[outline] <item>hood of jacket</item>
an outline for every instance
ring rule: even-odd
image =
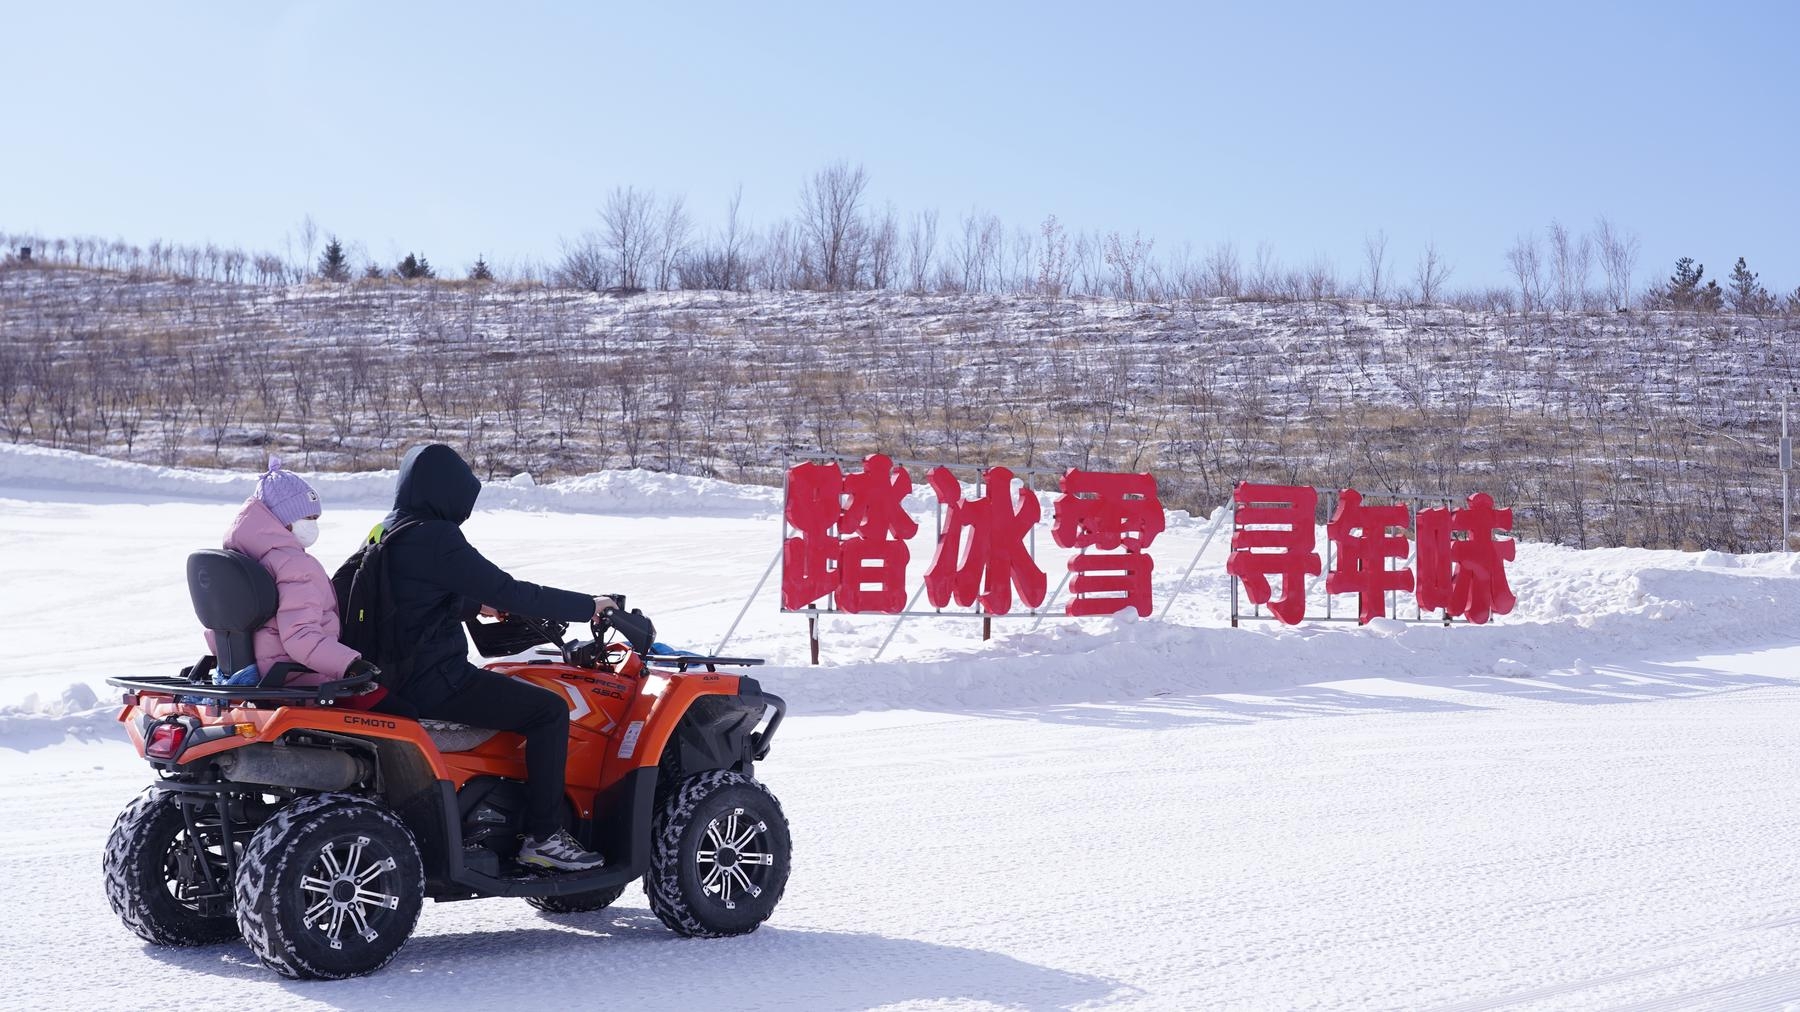
[[[294,533],[281,523],[260,499],[250,498],[244,505],[228,529],[224,542],[225,548],[237,551],[261,561],[272,551],[282,548],[304,551]]]
[[[481,489],[481,483],[469,466],[455,450],[445,444],[429,444],[413,448],[405,457],[400,468],[393,511],[426,516],[460,525],[470,516]]]

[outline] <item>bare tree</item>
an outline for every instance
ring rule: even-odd
[[[1553,221],[1549,227],[1551,271],[1555,286],[1557,309],[1567,312],[1583,306],[1586,301],[1586,291],[1592,252],[1591,240],[1585,235],[1575,239],[1559,221]]]
[[[938,215],[937,210],[926,210],[915,215],[908,231],[907,246],[907,277],[909,290],[920,292],[926,289],[936,254]]]
[[[1421,303],[1428,305],[1437,302],[1443,286],[1454,271],[1454,267],[1442,258],[1433,240],[1428,242],[1416,266],[1413,279],[1418,292],[1418,298]]]
[[[1241,269],[1237,252],[1233,243],[1226,241],[1214,246],[1204,261],[1207,289],[1216,296],[1235,297],[1241,292]]]
[[[1055,301],[1066,292],[1068,285],[1068,243],[1066,231],[1053,213],[1046,217],[1040,228],[1042,243],[1039,249],[1036,282],[1037,292]]]
[[[1105,236],[1104,261],[1114,272],[1116,291],[1119,297],[1135,302],[1138,298],[1143,269],[1155,240],[1145,240],[1136,232],[1128,242],[1116,231]]]
[[[964,219],[960,244],[952,250],[958,274],[955,283],[958,291],[969,292],[988,291],[1001,258],[1004,230],[997,216],[972,210]]]
[[[1529,235],[1520,235],[1507,253],[1508,269],[1515,279],[1520,295],[1522,311],[1529,313],[1541,309],[1544,302],[1544,294],[1541,270],[1541,258],[1535,238]]]
[[[751,285],[748,243],[739,219],[742,191],[740,186],[728,202],[725,223],[714,244],[683,257],[677,265],[678,282],[681,288],[733,291],[747,291]]]
[[[725,269],[724,288],[731,290],[747,290],[749,279],[749,267],[746,254],[747,238],[744,228],[740,221],[742,193],[742,185],[738,184],[728,202],[726,219],[721,238],[721,251]]]
[[[1335,266],[1329,257],[1321,253],[1315,256],[1306,268],[1304,276],[1306,294],[1311,301],[1317,303],[1336,296],[1338,292],[1338,277]]]
[[[1388,239],[1384,230],[1379,230],[1374,234],[1365,236],[1363,247],[1366,291],[1370,299],[1375,302],[1382,301],[1388,279],[1387,253]]]
[[[1266,299],[1275,295],[1281,286],[1281,266],[1277,259],[1273,245],[1265,240],[1257,244],[1249,274],[1245,280],[1248,294],[1255,298]]]
[[[1607,280],[1606,299],[1612,310],[1622,310],[1628,306],[1632,295],[1632,275],[1639,256],[1640,242],[1636,235],[1623,231],[1603,215],[1596,219],[1593,235],[1598,248],[1602,270]]]
[[[686,254],[689,247],[692,224],[685,208],[685,199],[678,195],[668,199],[656,217],[655,232],[651,244],[651,253],[655,266],[655,287],[662,290],[675,288],[676,265]]]
[[[294,265],[293,270],[297,280],[304,280],[311,276],[314,260],[314,250],[317,245],[320,229],[309,212],[303,218],[298,229],[298,236],[300,243],[299,259]]]
[[[640,289],[644,287],[654,239],[654,194],[627,186],[614,188],[601,212],[602,228],[597,245],[607,254],[611,276],[618,286],[628,289]]]
[[[765,232],[755,264],[754,278],[758,279],[756,286],[770,290],[780,290],[794,287],[801,283],[801,258],[796,230],[792,223],[783,220]]]
[[[891,288],[896,279],[899,250],[898,226],[894,206],[890,203],[886,207],[882,215],[871,223],[868,234],[868,279],[870,287],[877,289]]]
[[[846,162],[839,161],[820,170],[802,187],[800,217],[803,263],[814,284],[827,290],[842,290],[854,287],[857,283],[856,268],[861,262],[867,237],[861,213],[861,203],[867,183],[866,173],[860,165],[853,168]]]

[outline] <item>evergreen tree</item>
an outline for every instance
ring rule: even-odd
[[[1704,274],[1704,265],[1696,265],[1692,257],[1682,257],[1677,260],[1676,270],[1662,290],[1660,301],[1668,307],[1677,309],[1694,308],[1698,303],[1700,295],[1700,283]]]
[[[1733,310],[1740,313],[1760,313],[1770,306],[1771,300],[1768,293],[1758,281],[1759,275],[1748,270],[1745,258],[1740,256],[1737,261],[1731,276],[1729,295]]]
[[[1800,315],[1800,287],[1796,287],[1794,291],[1787,296],[1786,301],[1786,308],[1788,313],[1793,314]]]
[[[1705,286],[1699,290],[1697,300],[1698,308],[1707,312],[1717,312],[1723,307],[1725,294],[1716,279],[1708,282]]]
[[[482,256],[478,255],[478,259],[471,270],[469,277],[470,281],[485,282],[494,281],[494,275]]]
[[[364,277],[371,280],[380,280],[387,276],[384,269],[374,262],[370,262],[365,268]]]
[[[409,252],[397,267],[396,272],[399,277],[406,280],[413,280],[434,278],[435,274],[426,258]]]
[[[332,236],[319,261],[318,272],[322,279],[332,282],[344,282],[349,280],[350,272],[348,260],[338,239]]]

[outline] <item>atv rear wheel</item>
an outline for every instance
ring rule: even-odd
[[[331,793],[304,797],[281,809],[253,835],[239,868],[235,884],[237,918],[246,942],[262,963],[283,976],[296,979],[338,979],[374,973],[391,961],[410,936],[420,912],[425,888],[421,860],[412,834],[389,810],[369,800],[346,794]]]
[[[527,903],[540,910],[552,913],[575,913],[596,911],[608,907],[621,896],[625,888],[624,884],[614,887],[561,896],[527,897]]]
[[[787,821],[776,798],[751,777],[728,770],[714,770],[688,778],[660,805],[654,820],[651,866],[643,881],[651,909],[669,929],[687,937],[720,937],[751,932],[770,916],[782,896],[789,874],[791,846]]]
[[[111,908],[131,931],[150,943],[168,946],[194,946],[220,943],[238,937],[237,922],[230,913],[202,913],[204,908],[220,909],[230,902],[230,886],[224,852],[213,853],[220,843],[200,833],[207,864],[203,869],[200,855],[189,840],[189,828],[175,797],[151,787],[126,806],[114,823],[103,859],[105,887]],[[224,897],[206,905],[201,896],[222,891]]]

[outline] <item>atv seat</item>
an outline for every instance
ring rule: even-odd
[[[443,720],[420,720],[419,722],[440,752],[451,753],[468,751],[480,746],[501,732]]]
[[[259,563],[245,554],[226,549],[207,549],[189,554],[186,568],[191,600],[197,619],[214,635],[218,671],[227,677],[256,663],[252,636],[274,616],[280,603],[275,579]],[[294,662],[280,662],[260,674],[259,687],[280,687],[290,674],[310,670]]]

